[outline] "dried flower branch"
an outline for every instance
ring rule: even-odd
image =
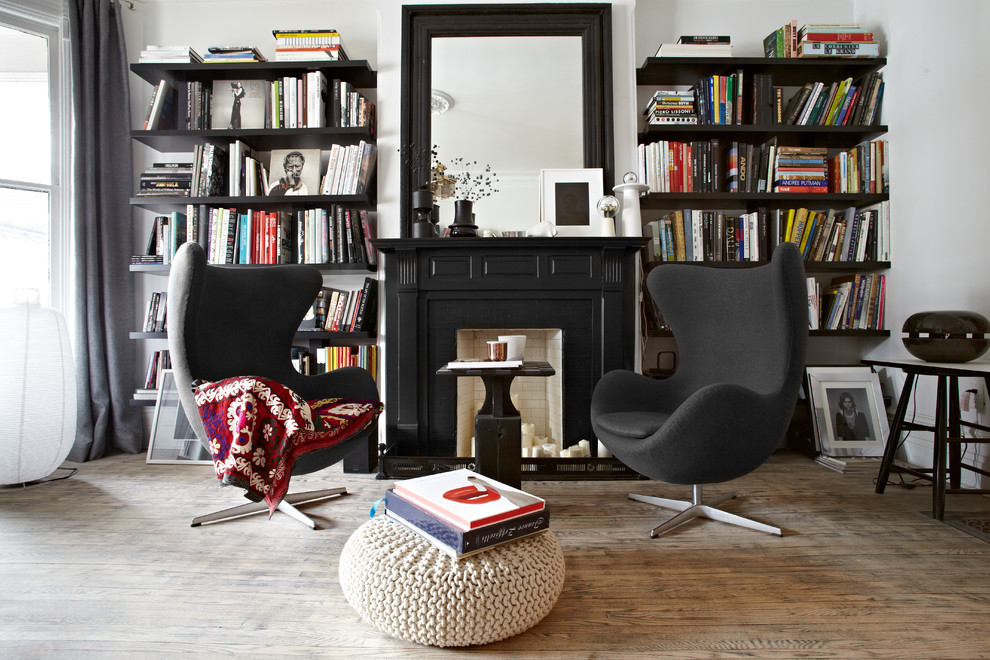
[[[462,157],[456,157],[449,160],[449,167],[437,160],[434,163],[434,170],[440,172],[446,177],[455,181],[453,197],[471,201],[478,201],[499,192],[498,186],[499,182],[498,175],[492,170],[491,165],[487,164],[482,168],[478,161],[469,161]]]

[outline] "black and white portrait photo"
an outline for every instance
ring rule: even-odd
[[[265,113],[267,102],[267,81],[259,80],[215,80],[213,83],[212,96],[210,100],[211,116],[211,128],[216,129],[256,129],[265,127]]]
[[[878,377],[868,366],[807,366],[809,403],[813,412],[815,441],[821,453],[827,456],[881,456],[889,431],[882,389]]]
[[[876,434],[868,418],[869,408],[866,388],[833,388],[828,390],[829,407],[832,412],[833,426],[836,442],[845,442],[866,441],[876,439]]]
[[[321,151],[317,149],[277,149],[272,151],[269,172],[269,188],[267,192],[269,196],[304,195],[315,195],[320,193],[319,183]]]

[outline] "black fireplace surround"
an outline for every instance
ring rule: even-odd
[[[389,455],[413,457],[453,457],[456,453],[456,379],[437,377],[435,372],[456,356],[456,332],[462,329],[503,329],[558,328],[562,330],[563,447],[594,437],[590,421],[590,404],[593,388],[603,373],[616,368],[632,369],[635,363],[638,267],[635,255],[645,242],[639,238],[521,238],[381,239],[374,245],[384,256],[385,356],[385,441]]]

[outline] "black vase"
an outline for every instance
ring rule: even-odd
[[[454,221],[450,226],[450,237],[477,237],[477,226],[474,222],[473,205],[473,201],[460,199],[454,201],[454,208],[455,212]]]
[[[949,310],[919,312],[913,314],[903,323],[902,331],[907,335],[901,339],[909,353],[922,360],[932,362],[964,363],[979,358],[990,348],[990,321],[981,314],[971,311]]]

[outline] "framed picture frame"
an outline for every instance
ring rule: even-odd
[[[603,195],[603,168],[586,168],[584,169],[544,169],[540,171],[541,222],[553,223],[559,236],[600,236],[601,223],[597,210],[597,203]]]
[[[162,371],[151,430],[146,460],[150,464],[212,464],[212,460],[206,448],[197,436],[182,408],[179,400],[173,372],[171,369]]]
[[[816,443],[823,455],[836,457],[853,456],[882,456],[889,429],[878,375],[866,366],[808,366],[806,370],[809,400]]]

